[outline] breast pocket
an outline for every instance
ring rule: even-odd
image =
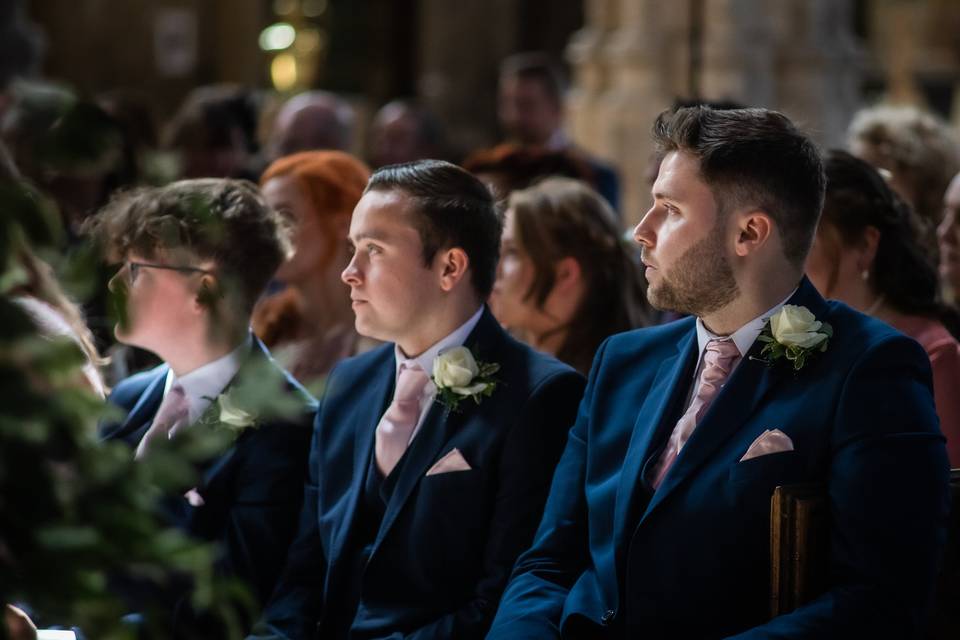
[[[731,485],[757,485],[769,488],[771,492],[776,486],[801,482],[805,480],[803,472],[803,459],[797,451],[783,451],[755,457],[745,461],[739,462],[732,466],[729,473],[729,481]]]

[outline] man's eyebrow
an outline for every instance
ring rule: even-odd
[[[390,234],[381,231],[373,230],[375,231],[370,231],[359,234],[354,238],[347,237],[349,242],[357,243],[363,240],[371,240],[385,242],[390,240]]]

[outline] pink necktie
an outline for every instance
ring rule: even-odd
[[[375,455],[378,468],[385,477],[389,475],[405,452],[420,416],[420,404],[424,389],[430,378],[420,366],[401,364],[393,400],[377,426],[376,432]]]
[[[740,356],[739,351],[732,340],[712,340],[707,343],[705,350],[702,369],[693,399],[688,408],[676,425],[657,465],[652,484],[655,489],[659,486],[705,412],[723,385]]]
[[[141,459],[152,445],[159,440],[168,438],[171,429],[180,422],[188,418],[189,404],[184,389],[179,383],[175,383],[164,398],[150,427],[138,445],[135,455],[135,459]]]

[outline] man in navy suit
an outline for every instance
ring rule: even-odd
[[[312,638],[477,638],[486,633],[516,557],[530,544],[583,390],[583,378],[566,365],[534,351],[507,335],[483,304],[494,282],[502,226],[489,191],[474,176],[449,163],[429,160],[381,168],[372,177],[354,213],[348,238],[354,255],[341,277],[350,286],[358,333],[391,343],[340,364],[330,375],[316,420],[301,525],[282,579],[256,637]]]
[[[721,111],[695,106],[660,115],[653,131],[664,160],[653,188],[654,203],[637,227],[652,304],[692,316],[667,325],[613,336],[600,348],[533,546],[518,561],[488,638],[909,638],[920,630],[945,535],[948,478],[947,459],[932,402],[930,367],[919,344],[840,303],[823,301],[802,273],[822,204],[824,177],[817,149],[782,114],[760,109]],[[800,482],[824,482],[829,502],[830,590],[792,612],[768,621],[770,498],[775,486]]]
[[[259,602],[264,604],[274,587],[297,524],[315,403],[303,388],[274,364],[264,346],[248,330],[253,304],[289,248],[276,213],[269,209],[252,184],[237,180],[206,179],[181,181],[161,188],[135,190],[116,197],[92,224],[92,233],[123,266],[109,284],[127,311],[115,331],[119,341],[151,351],[165,361],[161,366],[119,382],[108,401],[123,411],[123,420],[100,425],[104,439],[128,442],[138,460],[154,455],[177,455],[167,442],[178,434],[195,434],[206,429],[221,435],[222,445],[200,465],[198,484],[164,501],[164,510],[174,524],[192,536],[216,543],[217,570],[245,582]],[[171,593],[172,623],[177,628],[191,625],[187,593]],[[251,406],[251,394],[262,397],[274,393],[270,406]]]

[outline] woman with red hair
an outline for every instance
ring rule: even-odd
[[[348,288],[340,281],[340,274],[349,262],[345,239],[347,235],[353,210],[361,196],[370,174],[366,165],[350,155],[339,151],[308,151],[283,157],[270,164],[261,178],[261,188],[266,201],[291,222],[294,253],[277,271],[275,278],[286,286],[282,291],[260,302],[255,310],[253,320],[254,330],[286,368],[310,388],[318,384],[338,361],[363,350],[367,346],[355,332]]]

